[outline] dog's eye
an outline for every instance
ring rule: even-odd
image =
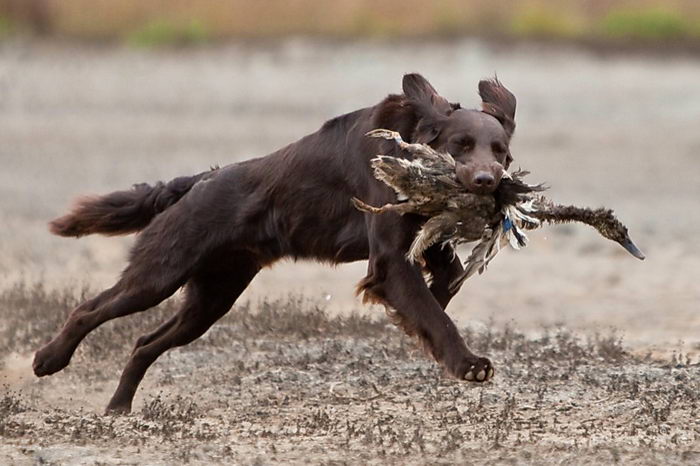
[[[505,146],[501,143],[497,142],[493,142],[495,143],[492,143],[492,151],[497,154],[503,154],[507,151],[506,150]]]
[[[470,151],[474,149],[475,143],[475,141],[471,136],[459,141],[460,146],[464,148],[466,151]]]

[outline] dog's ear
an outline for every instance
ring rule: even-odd
[[[452,105],[443,97],[439,95],[435,89],[422,75],[415,73],[410,73],[403,76],[403,89],[404,93],[409,100],[429,107],[434,111],[442,115],[448,115],[453,109]]]
[[[439,95],[435,89],[421,74],[414,73],[404,75],[403,82],[403,88],[404,94],[418,117],[418,121],[412,138],[412,142],[419,143],[429,143],[435,140],[439,135],[444,122],[446,118],[454,109],[453,105],[448,102],[445,98]]]
[[[478,87],[480,96],[482,100],[482,111],[496,118],[501,124],[510,138],[513,135],[515,128],[516,97],[505,87],[500,82],[497,78],[493,79],[480,81]]]
[[[419,144],[429,144],[436,140],[441,134],[444,123],[444,117],[440,118],[423,117],[419,119],[411,137],[411,142]]]

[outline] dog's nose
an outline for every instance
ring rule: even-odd
[[[487,172],[477,172],[472,181],[472,184],[477,187],[484,189],[489,189],[494,187],[496,183],[495,177],[491,174]]]

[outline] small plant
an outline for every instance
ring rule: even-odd
[[[160,393],[158,395],[145,403],[142,409],[142,415],[145,420],[165,422],[176,422],[190,425],[203,414],[196,404],[192,400],[187,400],[178,395],[172,403],[167,403],[162,399]]]
[[[580,35],[582,31],[581,25],[565,14],[555,12],[549,9],[529,8],[514,16],[511,25],[510,32],[517,36],[542,37],[574,37]]]
[[[359,9],[353,16],[351,24],[351,30],[353,34],[366,37],[389,37],[399,35],[400,31],[400,27],[392,21],[376,14],[373,10]]]
[[[75,306],[78,302],[72,290],[49,291],[40,284],[17,283],[0,291],[0,320],[3,324],[0,328],[0,354],[6,354],[33,349],[42,342],[47,340],[60,325],[70,309]]]
[[[604,360],[604,361],[612,363],[621,363],[630,355],[624,348],[622,335],[612,334],[604,335],[596,334],[593,340],[589,341],[590,350],[592,354],[596,355]]]
[[[675,39],[688,36],[692,28],[687,19],[678,11],[660,8],[652,8],[648,9],[620,9],[609,12],[601,21],[600,27],[605,35],[616,38],[631,39]]]
[[[0,16],[0,41],[10,36],[15,30],[13,23],[6,17]]]
[[[5,437],[22,437],[30,430],[30,426],[23,422],[14,420],[12,416],[29,410],[19,397],[19,394],[9,390],[9,386],[3,385],[1,389],[6,393],[0,399],[0,438]]]
[[[304,339],[321,336],[344,334],[363,336],[369,336],[384,333],[387,324],[386,319],[378,318],[356,313],[352,313],[345,316],[332,317],[328,315],[324,305],[306,297],[295,295],[290,295],[284,298],[269,300],[265,299],[257,303],[244,303],[225,318],[222,323],[228,323],[236,326],[244,331],[236,330],[235,334],[238,338],[242,336],[258,337],[264,335],[274,335],[300,337]]]
[[[209,41],[211,35],[207,27],[201,21],[193,20],[184,23],[180,22],[176,22],[164,19],[157,19],[148,23],[141,28],[130,33],[127,37],[127,42],[133,46],[151,48],[149,47],[172,46],[186,46],[203,44]]]
[[[4,419],[12,415],[26,411],[27,409],[17,393],[10,391],[8,386],[4,385],[2,388],[5,393],[0,399],[0,419]]]

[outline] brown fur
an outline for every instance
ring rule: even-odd
[[[510,135],[494,116],[475,110],[464,110],[442,98],[421,75],[409,74],[403,80],[404,95],[391,95],[376,105],[329,120],[316,132],[269,155],[167,183],[145,185],[99,197],[81,199],[71,213],[51,223],[52,232],[68,237],[93,233],[122,234],[139,231],[128,264],[116,285],[74,309],[60,333],[35,354],[34,369],[37,376],[51,375],[67,366],[77,346],[90,331],[108,320],[149,309],[184,286],[185,296],[181,311],[155,331],[138,339],[107,411],[129,412],[136,389],[149,366],[166,350],[192,342],[225,314],[261,268],[283,258],[304,259],[338,263],[369,259],[367,275],[357,287],[366,300],[391,307],[401,328],[419,337],[434,356],[455,377],[484,382],[494,374],[489,360],[472,354],[444,310],[453,295],[448,284],[463,271],[459,259],[450,248],[430,247],[424,254],[424,264],[432,279],[429,285],[424,279],[422,267],[405,260],[408,248],[425,219],[417,215],[389,213],[377,215],[359,212],[350,202],[354,196],[376,206],[396,201],[393,191],[373,177],[369,160],[379,153],[405,157],[411,156],[364,134],[377,127],[398,130],[407,141],[428,143],[439,151],[449,151],[465,172],[476,172],[469,167],[499,172],[507,161],[504,150],[495,151],[496,144],[507,145]],[[496,90],[489,98],[490,109],[503,104],[503,114],[509,112],[508,90]],[[465,185],[492,192],[496,186],[475,186],[472,179],[464,179]],[[462,144],[467,137],[472,144]]]
[[[198,182],[213,175],[213,170],[189,177],[179,177],[166,184],[161,182],[153,186],[144,183],[135,185],[131,190],[118,191],[102,196],[84,196],[77,199],[69,214],[56,219],[49,223],[49,228],[52,233],[60,236],[75,237],[98,233],[110,236],[126,234],[137,232],[146,227],[155,216],[175,203]]]

